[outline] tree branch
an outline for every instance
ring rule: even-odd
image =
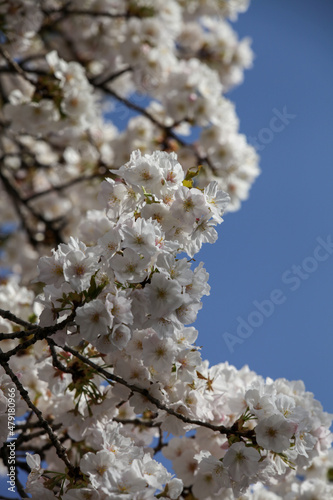
[[[4,353],[2,350],[0,353],[0,363],[5,362],[9,360],[11,356],[22,350],[26,349],[35,343],[39,340],[45,339],[50,335],[62,329],[69,323],[73,320],[75,316],[74,310],[70,315],[61,322],[54,325],[44,327],[36,326],[32,329],[25,333],[27,336],[33,335],[33,338],[26,341],[20,344],[11,350]]]
[[[34,193],[28,197],[24,198],[24,202],[27,203],[35,199],[52,193],[55,191],[61,191],[66,189],[78,183],[79,183],[92,180],[100,177],[104,177],[104,176],[106,172],[102,173],[94,174],[87,176],[82,176],[71,180],[64,184],[60,185],[55,185],[48,189]]]
[[[3,173],[0,167],[0,179],[4,186],[6,191],[11,199],[12,199],[15,210],[21,222],[23,229],[25,230],[29,240],[30,244],[35,248],[37,247],[39,243],[35,237],[34,237],[33,233],[27,224],[24,216],[20,202],[20,198],[17,192],[12,185],[8,179]]]
[[[148,390],[129,383],[120,377],[109,372],[67,345],[62,347],[62,349],[72,354],[79,359],[93,368],[107,379],[122,384],[132,391],[140,394],[146,398],[159,409],[166,412],[170,415],[176,417],[184,422],[192,425],[205,427],[217,432],[228,435],[234,434],[241,435],[245,435],[244,432],[239,431],[220,425],[216,425],[196,419],[192,419],[170,408],[166,405],[150,394]]]
[[[7,310],[0,309],[0,316],[8,320],[26,328],[30,330],[34,329],[36,327],[32,323],[25,321],[18,317],[14,315],[14,314]],[[0,335],[0,340],[3,338],[10,338],[8,337],[1,337]],[[6,334],[0,334],[1,335],[8,335]]]
[[[96,11],[81,9],[69,9],[65,7],[61,9],[42,9],[42,12],[46,15],[62,14],[61,20],[66,16],[72,15],[96,17],[106,17],[114,19],[130,17],[128,12],[122,13],[111,13],[107,11]]]
[[[175,123],[171,126],[167,126],[161,123],[156,119],[144,108],[131,101],[130,100],[119,95],[113,90],[106,86],[106,82],[98,83],[94,82],[94,80],[90,80],[91,84],[101,89],[106,93],[113,97],[127,107],[137,112],[146,117],[154,124],[165,133],[166,137],[172,138],[176,141],[183,147],[187,147],[191,149],[197,158],[198,164],[205,163],[212,171],[216,176],[216,169],[209,157],[207,155],[201,156],[197,150],[194,144],[187,143],[180,138],[173,130],[174,127],[180,123]]]

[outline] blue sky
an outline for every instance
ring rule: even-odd
[[[250,192],[250,196],[239,212],[227,215],[219,231],[219,241],[214,245],[205,245],[197,260],[203,260],[210,275],[211,295],[204,299],[204,306],[195,325],[199,330],[199,344],[203,346],[202,355],[213,364],[227,360],[238,368],[246,364],[259,374],[273,378],[284,377],[291,380],[302,379],[307,387],[323,405],[325,410],[333,413],[333,364],[332,360],[333,346],[333,255],[323,248],[319,251],[317,237],[326,242],[333,239],[332,218],[333,157],[332,44],[333,3],[323,0],[294,0],[290,2],[256,0],[251,3],[248,12],[240,16],[234,27],[240,36],[251,36],[256,57],[253,68],[245,73],[245,82],[227,96],[234,102],[241,121],[241,131],[259,146],[261,174]],[[243,342],[234,344],[232,353],[225,340],[225,332],[237,336],[237,326],[249,319],[258,327],[242,326]],[[272,293],[276,304],[265,303],[267,317],[258,314],[256,302],[271,300]],[[280,113],[284,114],[284,122],[271,120]]]

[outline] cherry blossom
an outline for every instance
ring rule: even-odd
[[[9,227],[3,240],[3,260],[9,274],[0,282],[0,445],[7,450],[7,426],[15,404],[18,466],[30,470],[25,486],[17,476],[18,495],[57,500],[110,499],[148,500],[155,498],[210,500],[221,498],[236,500],[332,498],[332,486],[327,478],[333,464],[330,429],[332,418],[300,381],[265,379],[246,366],[238,370],[224,361],[212,367],[201,356],[201,335],[193,325],[202,306],[202,296],[210,294],[209,277],[203,263],[196,260],[202,245],[216,243],[225,214],[239,209],[259,173],[257,153],[240,132],[234,104],[225,97],[226,91],[240,83],[253,58],[248,37],[240,41],[229,23],[248,8],[248,0],[169,1],[59,0],[15,0],[0,6],[2,36],[0,84],[3,104],[3,136],[1,141],[0,210]],[[160,462],[160,451],[170,463],[168,469]],[[4,451],[0,471],[8,468]],[[20,454],[28,450],[25,463]]]

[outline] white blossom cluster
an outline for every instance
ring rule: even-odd
[[[69,489],[61,496],[62,500],[75,500],[91,499],[102,500],[123,498],[128,499],[142,499],[156,498],[153,493],[158,489],[164,491],[167,499],[178,499],[183,489],[182,481],[177,478],[173,478],[163,465],[152,458],[150,453],[140,447],[133,444],[133,440],[122,433],[122,425],[101,419],[87,431],[85,438],[91,449],[95,449],[99,451],[85,453],[79,463],[80,469],[89,479],[89,483],[82,488]],[[40,456],[27,454],[27,462],[32,470],[29,476],[26,489],[36,499],[42,495],[49,499],[59,498],[46,488],[43,476],[44,469],[40,465]]]
[[[200,297],[209,293],[208,276],[201,263],[193,271],[186,257],[178,257],[179,252],[194,257],[204,242],[215,242],[216,236],[214,225],[220,223],[229,198],[212,183],[202,190],[193,186],[193,176],[187,180],[175,154],[158,151],[144,156],[136,150],[128,162],[101,184],[100,198],[106,208],[89,213],[81,228],[81,240],[72,237],[68,244],[60,244],[51,256],[40,258],[38,281],[45,283],[43,294],[37,297],[36,309],[41,327],[53,326],[74,314],[68,325],[51,336],[57,346],[54,352],[63,365],[56,366],[45,341],[38,341],[23,355],[10,358],[10,366],[28,386],[30,398],[38,402],[38,406],[67,436],[65,443],[83,475],[79,489],[65,476],[62,494],[51,488],[36,455],[27,458],[32,470],[25,490],[37,498],[44,494],[51,498],[119,498],[120,494],[130,499],[153,498],[162,491],[164,497],[203,500],[218,498],[258,498],[266,494],[276,498],[301,499],[304,492],[321,491],[323,500],[330,498],[332,488],[319,473],[307,476],[315,463],[325,458],[331,443],[330,427],[331,418],[300,382],[264,380],[246,367],[239,371],[225,363],[210,367],[201,358],[199,349],[196,345],[197,332],[192,325],[201,306]],[[154,458],[153,439],[166,432],[174,436],[162,446],[163,455],[172,462],[175,478]],[[52,448],[44,453],[49,469],[65,474],[63,465]],[[88,360],[94,361],[96,370],[65,350],[72,345]],[[105,386],[100,368],[106,368],[115,382]],[[9,340],[5,351],[17,345],[17,340]],[[306,476],[306,481],[300,481],[300,475]]]
[[[76,129],[77,133],[88,128],[90,123],[96,121],[98,115],[93,94],[93,89],[87,80],[84,68],[77,62],[68,63],[59,58],[55,50],[46,55],[46,60],[50,74],[54,76],[53,87],[46,89],[51,93],[45,99],[38,87],[30,86],[25,93],[18,89],[13,90],[9,96],[9,102],[4,107],[4,117],[10,124],[11,133],[29,132],[32,136],[42,136],[46,137],[50,134],[58,132],[65,133],[71,128]]]
[[[190,186],[193,181],[184,179],[184,172],[174,153],[156,152],[151,155],[141,155],[139,150],[132,154],[129,162],[114,172],[117,178],[102,182],[100,197],[107,208],[103,211],[94,211],[88,214],[88,221],[81,224],[82,241],[71,237],[68,244],[60,244],[51,257],[42,257],[38,264],[39,273],[38,280],[46,284],[43,296],[39,300],[45,305],[40,319],[43,326],[51,324],[55,318],[55,309],[59,309],[61,317],[69,312],[68,308],[60,309],[66,295],[69,301],[74,294],[87,294],[86,300],[76,309],[76,323],[80,329],[74,340],[83,339],[93,344],[100,352],[114,354],[114,363],[121,366],[119,350],[128,355],[130,342],[135,357],[150,369],[145,373],[140,373],[149,385],[149,380],[160,379],[170,375],[164,370],[182,358],[188,345],[185,325],[193,323],[201,306],[200,297],[209,294],[208,275],[201,264],[193,271],[186,257],[178,259],[177,254],[185,251],[191,258],[199,251],[203,243],[216,241],[217,233],[213,226],[222,222],[222,216],[230,197],[218,189],[216,182],[212,182],[203,191]],[[134,336],[141,339],[143,352],[136,351]],[[194,371],[196,355],[187,353],[193,359],[189,369]],[[190,328],[191,344],[195,340]]]
[[[206,419],[210,409],[210,422],[222,422],[228,426],[246,422],[244,429],[249,430],[242,440],[229,439],[204,428],[197,430],[195,437],[174,437],[163,450],[165,457],[172,460],[174,470],[183,481],[185,486],[191,486],[195,497],[200,500],[218,498],[242,499],[277,498],[303,499],[301,492],[311,490],[314,478],[318,483],[318,491],[326,492],[321,498],[328,500],[332,494],[333,486],[328,485],[326,473],[318,477],[318,470],[311,476],[314,462],[322,463],[328,460],[327,449],[331,455],[330,445],[332,440],[329,430],[332,416],[322,411],[322,407],[304,387],[302,381],[290,382],[284,379],[264,380],[246,367],[239,371],[225,363],[209,368],[205,361],[199,369],[197,386],[206,401]],[[286,496],[290,491],[294,491],[294,495]],[[309,477],[309,481],[301,481],[305,477]],[[250,482],[255,484],[249,487]]]
[[[90,210],[98,208],[97,194],[100,178],[111,168],[116,169],[128,161],[132,151],[138,149],[144,154],[157,150],[176,151],[185,171],[202,165],[195,184],[201,188],[214,181],[231,196],[228,211],[238,210],[259,172],[256,152],[239,131],[238,119],[232,103],[224,96],[225,92],[242,81],[244,69],[251,67],[252,57],[249,39],[239,40],[228,21],[247,9],[248,1],[215,0],[200,2],[133,0],[43,0],[36,2],[29,0],[7,0],[0,5],[4,52],[0,53],[0,78],[3,106],[0,116],[5,129],[0,142],[0,151],[4,168],[0,180],[0,207],[6,221],[12,221],[16,227],[4,240],[4,265],[13,272],[18,273],[26,286],[32,276],[38,258],[61,241],[68,241],[69,236],[78,236],[76,230],[82,217]],[[17,258],[17,249],[23,245],[27,248],[25,257]],[[188,136],[193,129],[200,136],[191,144]],[[137,115],[131,116],[132,104]],[[83,188],[89,195],[81,197]],[[111,114],[105,113],[111,104]]]

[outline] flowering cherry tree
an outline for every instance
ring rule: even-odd
[[[239,209],[259,171],[257,154],[238,130],[238,119],[233,105],[223,94],[242,81],[244,69],[251,67],[252,55],[249,39],[239,40],[228,21],[247,9],[248,0],[154,0],[6,0],[0,3],[1,34],[0,59],[1,127],[0,206],[4,277],[0,286],[0,421],[1,471],[8,479],[8,490],[20,498],[72,500],[148,500],[154,498],[194,500],[233,499],[255,500],[333,498],[330,417],[300,381],[264,379],[246,367],[238,370],[226,362],[213,366],[201,359],[197,330],[192,326],[202,305],[201,298],[209,294],[208,275],[202,264],[192,265],[203,243],[214,243],[224,213]],[[19,470],[29,474],[25,485],[20,478]],[[172,464],[168,469],[161,463],[161,455]]]

